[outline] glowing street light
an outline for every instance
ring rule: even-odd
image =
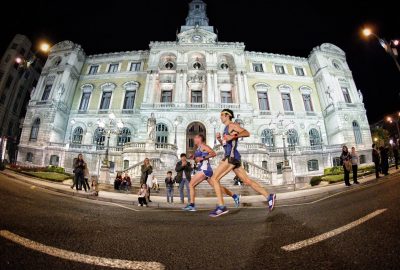
[[[377,142],[378,140],[378,138],[376,136],[373,140],[375,141],[373,142]]]
[[[40,50],[43,52],[47,53],[50,49],[50,45],[47,43],[42,43],[40,46]]]
[[[362,30],[362,34],[366,37],[374,36],[379,42],[380,44],[384,49],[393,59],[399,71],[400,71],[400,65],[397,59],[398,53],[396,46],[398,46],[400,42],[399,40],[392,40],[388,42],[388,41],[384,39],[379,37],[378,35],[373,32],[371,28],[367,27]]]

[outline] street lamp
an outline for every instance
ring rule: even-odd
[[[39,44],[39,49],[34,52],[30,59],[25,59],[23,56],[19,56],[15,58],[16,65],[17,64],[18,64],[20,68],[28,69],[36,60],[37,59],[37,55],[39,52],[44,53],[48,53],[50,49],[51,45],[45,42],[43,42]]]
[[[398,52],[396,46],[398,46],[400,42],[399,40],[394,40],[388,41],[382,38],[381,38],[373,32],[371,28],[364,28],[362,31],[363,35],[368,38],[368,37],[372,36],[376,38],[385,51],[391,56],[395,63],[399,71],[400,71],[400,65],[397,59],[398,55]]]
[[[175,119],[174,124],[175,131],[174,144],[177,145],[177,128],[179,124],[179,123],[178,119]]]
[[[105,157],[103,161],[103,165],[108,167],[109,165],[109,143],[111,135],[112,134],[120,135],[122,130],[124,126],[123,122],[120,120],[116,120],[116,116],[112,113],[109,114],[109,120],[107,125],[103,120],[99,120],[98,122],[98,126],[102,129],[102,135],[103,135],[107,136],[107,140],[106,147]]]
[[[216,134],[217,121],[216,119],[212,119],[212,122],[211,123],[213,127],[214,131],[214,147],[217,143]]]
[[[400,112],[398,113],[396,114],[398,115],[388,116],[387,115],[386,120],[389,124],[393,124],[391,123],[395,122],[397,130],[398,135],[398,139],[400,139],[400,128],[399,124],[400,118]]]

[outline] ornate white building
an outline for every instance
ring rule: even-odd
[[[322,173],[324,168],[337,165],[342,145],[356,146],[361,156],[361,163],[370,162],[371,136],[361,93],[357,89],[343,51],[335,45],[326,43],[313,49],[308,58],[246,51],[243,42],[220,42],[206,15],[206,4],[200,0],[194,0],[189,5],[189,14],[175,42],[151,42],[149,50],[112,53],[87,56],[79,45],[67,40],[56,44],[52,49],[35,91],[32,96],[24,123],[18,158],[19,162],[40,165],[59,165],[71,170],[73,160],[79,153],[83,153],[93,174],[98,174],[106,151],[109,136],[109,159],[112,173],[126,169],[133,174],[138,174],[138,165],[146,157],[152,158],[158,172],[162,173],[173,167],[179,152],[193,153],[193,135],[199,132],[205,134],[209,145],[214,146],[218,153],[217,162],[222,156],[221,146],[215,145],[215,132],[223,129],[219,120],[220,111],[224,108],[231,108],[235,113],[238,121],[251,132],[251,137],[239,142],[246,168],[251,175],[267,184],[279,185],[291,180],[282,178],[282,172],[285,148],[287,153],[287,159],[297,180],[302,181],[308,176]],[[153,113],[156,120],[155,142],[149,139],[147,122]]]

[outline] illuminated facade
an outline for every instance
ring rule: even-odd
[[[219,113],[224,108],[231,108],[237,116],[236,120],[251,132],[251,137],[240,141],[240,148],[250,175],[266,184],[280,185],[292,182],[282,176],[284,147],[294,176],[299,180],[321,173],[323,169],[337,164],[342,144],[357,147],[363,163],[370,162],[371,136],[361,93],[357,89],[343,51],[334,45],[325,43],[313,49],[308,58],[246,51],[244,43],[220,42],[206,15],[206,4],[200,0],[194,0],[189,5],[189,14],[175,42],[151,42],[149,50],[112,53],[87,56],[80,46],[69,41],[60,42],[52,48],[36,89],[32,96],[24,123],[18,158],[19,162],[39,165],[58,164],[70,171],[73,159],[81,151],[88,161],[92,174],[99,174],[100,160],[104,157],[108,134],[101,133],[100,122],[109,123],[108,116],[110,112],[125,125],[118,134],[110,134],[110,158],[112,171],[127,169],[133,175],[138,174],[138,165],[146,157],[152,158],[158,172],[163,173],[173,167],[179,152],[193,153],[193,135],[199,132],[205,134],[209,145],[214,146],[219,154],[214,163],[222,157],[221,147],[215,144],[215,132],[223,129],[219,120]],[[148,141],[147,122],[152,113],[157,120],[156,142]]]

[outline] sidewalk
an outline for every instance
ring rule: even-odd
[[[9,177],[25,183],[49,190],[64,194],[90,199],[109,202],[136,205],[137,203],[137,195],[120,193],[105,191],[100,191],[98,196],[95,196],[90,192],[72,190],[69,185],[28,177],[24,175],[16,173],[7,169],[0,173]],[[287,192],[277,193],[277,205],[280,205],[289,203],[299,199],[312,199],[319,196],[335,194],[350,189],[356,189],[369,183],[375,180],[375,174],[358,179],[361,185],[354,185],[351,187],[345,187],[343,183],[312,187],[307,189]],[[153,202],[149,204],[150,207],[163,208],[180,208],[183,206],[180,202],[180,198],[176,196],[180,193],[176,188],[174,200],[175,204],[167,204],[165,196],[160,196],[152,195],[151,198]],[[244,206],[260,206],[265,204],[265,198],[260,195],[256,195],[252,196],[241,196],[241,204]],[[217,201],[215,197],[205,197],[207,198],[198,197],[196,200],[196,205],[200,207],[214,207]],[[233,206],[233,199],[226,197],[227,206]],[[391,175],[398,174],[400,173],[397,169],[390,170]],[[383,177],[380,179],[384,179],[387,177]]]

